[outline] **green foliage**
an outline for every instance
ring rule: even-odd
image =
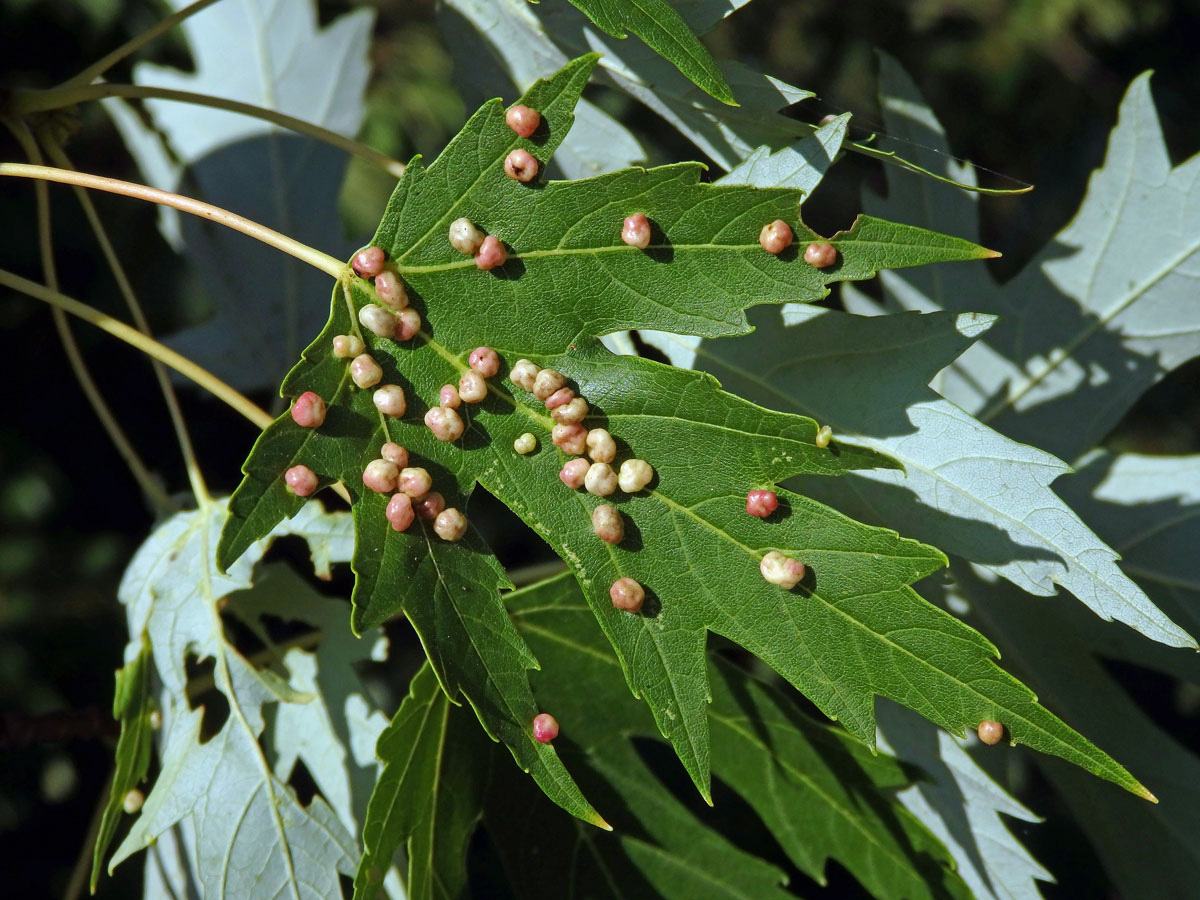
[[[921,602],[903,586],[942,566],[939,553],[862,526],[798,495],[785,495],[788,513],[771,524],[744,515],[746,485],[768,485],[795,474],[829,474],[886,463],[886,458],[841,445],[830,451],[815,447],[815,422],[767,412],[717,390],[713,382],[639,360],[616,358],[582,336],[644,323],[670,298],[675,326],[709,334],[745,329],[742,308],[758,299],[824,295],[823,281],[869,275],[881,267],[988,255],[967,242],[866,217],[833,241],[841,260],[828,272],[806,266],[795,253],[773,258],[757,247],[757,227],[797,202],[794,192],[672,184],[677,168],[625,173],[547,188],[538,195],[499,172],[505,154],[518,143],[494,102],[483,107],[428,172],[414,164],[398,187],[375,242],[389,251],[425,313],[426,329],[412,349],[361,335],[417,404],[465,370],[463,358],[476,344],[494,345],[507,359],[526,354],[570,377],[633,454],[653,460],[658,478],[648,495],[628,497],[621,508],[638,533],[615,550],[591,536],[589,498],[570,503],[554,476],[562,457],[547,447],[548,418],[521,393],[497,387],[474,414],[461,444],[443,445],[420,426],[381,419],[367,394],[351,388],[345,363],[331,355],[332,335],[358,332],[355,311],[372,297],[361,281],[347,277],[335,291],[331,320],[283,386],[285,396],[313,389],[332,407],[325,427],[306,431],[283,415],[262,437],[248,461],[218,556],[224,565],[302,502],[284,489],[281,475],[291,465],[306,464],[326,483],[341,479],[356,496],[355,623],[362,628],[403,610],[418,630],[443,686],[468,698],[484,724],[559,804],[583,817],[594,817],[550,748],[533,740],[530,724],[535,710],[521,671],[534,665],[487,589],[505,580],[474,537],[458,547],[441,546],[424,523],[404,535],[393,531],[382,515],[385,500],[358,487],[358,473],[385,440],[396,440],[429,465],[453,503],[461,506],[475,480],[503,500],[547,540],[576,572],[636,694],[645,698],[701,793],[708,797],[710,750],[703,708],[710,692],[701,662],[708,629],[749,648],[863,740],[874,740],[873,695],[893,696],[953,731],[1003,713],[1016,739],[1068,758],[1136,791],[1138,787],[1121,768],[1035,705],[1018,683],[997,678],[987,642]],[[514,253],[501,278],[456,260],[444,236],[449,222],[465,212],[492,231],[502,222]],[[595,58],[583,57],[521,99],[542,112],[549,138],[537,147],[546,155],[566,132],[572,106]],[[798,602],[759,578],[756,562],[771,548],[800,557],[815,571]],[[618,242],[619,214],[637,206],[669,237],[643,254]],[[652,612],[631,617],[611,608],[607,585],[628,574],[652,590]],[[690,319],[677,308],[700,297],[712,311],[723,301],[734,314],[718,322]],[[542,434],[542,452],[527,460],[511,453],[512,439],[532,426]],[[720,460],[699,479],[696,460]],[[846,647],[869,665],[846,665]]]
[[[586,0],[529,6],[524,0],[445,0],[450,49],[491,96],[509,78],[544,121],[528,141],[506,128],[502,101],[488,99],[432,163],[410,162],[372,239],[403,279],[424,327],[405,345],[361,331],[357,312],[378,297],[347,265],[336,278],[328,321],[281,384],[283,398],[315,390],[330,406],[322,427],[303,430],[285,412],[260,435],[230,502],[211,500],[188,453],[196,510],[164,516],[131,562],[120,590],[131,638],[116,684],[117,762],[92,849],[92,887],[122,824],[122,799],[151,772],[154,710],[161,711],[157,777],[108,867],[146,850],[146,896],[337,898],[352,874],[355,896],[460,897],[481,889],[467,852],[484,830],[513,896],[786,897],[788,868],[823,885],[832,859],[876,898],[1034,898],[1047,873],[1008,832],[1000,815],[1038,820],[984,773],[1034,763],[1073,812],[1120,893],[1183,897],[1194,879],[1198,757],[1164,733],[1103,665],[1113,659],[1193,682],[1196,615],[1196,457],[1157,459],[1094,449],[1140,394],[1200,351],[1192,292],[1194,159],[1172,166],[1144,76],[1132,84],[1105,159],[1072,223],[1009,284],[995,283],[982,265],[941,266],[994,256],[977,243],[974,171],[950,158],[938,123],[896,64],[883,60],[881,106],[888,131],[910,142],[903,157],[848,137],[849,113],[811,127],[780,111],[812,94],[710,54],[698,37],[748,0]],[[315,118],[347,135],[361,120],[368,14],[360,11],[319,29],[312,2],[285,23],[261,0],[231,0],[185,26],[196,74],[139,64],[137,83],[210,91],[306,114],[317,92],[330,100]],[[211,200],[221,192],[304,222],[292,235],[333,250],[343,240],[331,208],[342,168],[258,125],[148,102],[154,131],[125,106],[111,109],[148,179],[173,188],[186,175]],[[312,292],[291,281],[279,308],[244,303],[261,285],[284,281],[165,217],[163,235],[199,260],[210,285],[235,276],[243,286],[217,292],[216,317],[177,341],[246,387],[272,383],[269,352],[292,359],[309,334],[294,326]],[[485,539],[494,522],[447,543],[423,519],[398,534],[360,473],[388,439],[405,445],[453,506],[466,510],[479,484],[562,557],[569,571],[519,590]],[[614,494],[626,535],[615,547],[598,541],[589,520],[598,498],[563,487],[546,409],[507,376],[520,356],[559,370],[591,405],[586,425],[612,430],[620,455],[655,465],[647,491]],[[838,263],[820,271],[804,263],[802,206],[847,149],[890,162],[886,191],[832,241]],[[419,420],[482,344],[505,360],[483,403],[463,406],[464,438],[440,443]],[[615,117],[630,96],[646,104],[728,173],[712,180],[696,162],[630,169],[657,152]],[[334,334],[357,334],[409,400],[405,417],[383,418],[330,349]],[[390,725],[360,678],[389,656],[381,627],[403,615],[421,643],[388,667],[400,704]],[[508,263],[487,273],[448,246],[447,225],[463,215],[506,244]],[[352,511],[334,514],[285,490],[282,472],[301,463],[350,496]],[[959,736],[985,718],[1001,720],[1011,741],[1045,755],[972,754]],[[793,591],[766,583],[757,565],[771,549],[804,561],[808,574]],[[614,609],[607,590],[622,575],[646,585],[648,601],[637,615]],[[791,222],[798,240],[779,257],[762,252],[757,232],[775,217]],[[542,171],[527,185],[504,176],[503,159],[517,147],[535,154]],[[311,573],[263,554],[285,535],[308,545]],[[622,218],[643,211],[655,232],[645,252],[620,241]],[[223,64],[227,32],[246,58],[270,36],[272,52],[255,71]],[[764,521],[745,514],[748,488],[777,489],[781,510]],[[355,578],[350,603],[313,584],[348,562]],[[555,714],[563,732],[543,745],[530,726],[540,711]],[[631,356],[636,336],[666,352],[673,366]],[[535,452],[517,456],[512,440],[530,430]],[[835,285],[847,311],[816,306]],[[1144,785],[1091,740],[1147,774]],[[1063,585],[1090,609],[1049,599]],[[809,717],[791,687],[837,725]],[[871,297],[850,283],[878,277]]]
[[[225,512],[224,504],[210,504],[197,511],[181,513],[164,522],[136,553],[120,589],[133,635],[145,635],[153,652],[154,666],[162,683],[163,740],[160,772],[138,818],[112,858],[110,869],[178,826],[187,828],[193,842],[197,880],[208,896],[256,896],[258,890],[299,894],[303,890],[329,897],[338,890],[337,873],[352,874],[356,857],[354,811],[330,778],[330,761],[322,758],[331,740],[341,746],[354,743],[354,727],[369,727],[365,715],[358,726],[343,717],[350,708],[344,704],[333,715],[319,710],[339,696],[329,683],[312,681],[315,668],[311,654],[277,655],[281,669],[257,666],[234,646],[224,628],[219,608],[230,594],[252,588],[250,572],[267,547],[262,540],[223,575],[213,568],[213,554]],[[330,561],[347,559],[350,547],[349,523],[344,514],[327,515],[315,504],[271,535],[301,534],[310,544],[317,573],[327,573]],[[215,734],[203,734],[205,709],[190,709],[185,691],[188,657],[213,661],[213,683],[228,705],[229,713]],[[287,601],[263,606],[262,597],[247,606],[244,616],[251,621],[264,610],[304,617],[312,603],[292,580],[279,594]],[[302,759],[322,787],[322,794],[305,807],[286,783],[294,759]],[[273,717],[272,734],[290,751],[271,762],[259,741],[265,737],[267,706],[311,706],[313,711],[293,718],[285,711]],[[344,758],[339,762],[344,779],[350,767]],[[358,643],[355,649],[362,653],[371,645]]]
[[[733,819],[691,810],[662,783],[645,746],[659,735],[656,724],[619,684],[619,661],[595,624],[575,580],[564,574],[505,598],[517,626],[544,664],[534,681],[539,703],[559,718],[563,751],[591,796],[606,797],[615,832],[606,835],[579,823],[554,827],[555,810],[525,784],[495,769],[494,755],[438,690],[427,669],[413,681],[413,691],[380,741],[380,754],[388,760],[364,827],[370,852],[387,856],[401,840],[408,838],[411,897],[451,896],[467,880],[461,850],[480,820],[496,842],[514,892],[521,898],[560,895],[565,886],[545,877],[547,860],[575,860],[570,883],[589,886],[590,896],[722,897],[784,897],[780,869],[734,845],[739,829],[769,827],[794,866],[821,883],[827,858],[848,867],[876,897],[886,898],[968,896],[936,842],[895,800],[894,789],[907,783],[909,773],[886,755],[875,755],[836,728],[815,724],[799,713],[785,697],[713,655],[706,664],[714,693],[706,713],[713,730],[713,772],[748,803],[753,816]],[[375,896],[366,889],[355,900]]]
[[[665,0],[570,0],[607,34],[624,39],[626,29],[636,34],[648,45],[676,66],[682,74],[715,98],[731,105],[736,105],[730,88],[709,52],[692,32],[680,14]]]
[[[152,727],[150,717],[154,704],[150,688],[151,664],[149,643],[144,639],[135,657],[116,673],[116,686],[112,714],[122,725],[115,752],[116,763],[108,798],[94,844],[90,889],[95,892],[107,850],[117,830],[126,794],[139,786],[146,776],[150,765],[152,748]]]

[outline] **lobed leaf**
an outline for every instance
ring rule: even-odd
[[[1010,831],[1001,815],[1032,823],[1043,821],[993,781],[964,748],[964,742],[936,729],[907,710],[890,702],[879,706],[880,745],[902,761],[919,767],[924,776],[897,795],[902,804],[942,842],[957,864],[957,871],[977,900],[1040,900],[1041,894],[1035,880],[1054,882],[1053,876],[1035,860]],[[1081,773],[1080,780],[1093,784],[1098,784]]]
[[[338,872],[352,873],[355,850],[351,829],[320,795],[305,807],[268,761],[260,740],[265,736],[267,704],[308,704],[313,694],[299,692],[278,671],[257,668],[236,649],[226,634],[218,606],[228,594],[251,587],[251,570],[266,549],[267,539],[259,542],[223,575],[215,570],[213,552],[226,511],[223,503],[208,501],[197,511],[180,513],[164,522],[136,553],[118,591],[126,610],[131,634],[148,636],[157,673],[163,683],[161,770],[139,816],[110,863],[110,868],[180,827],[189,835],[186,866],[207,897],[241,897],[261,894],[340,898]],[[189,709],[186,690],[188,658],[213,661],[213,683],[228,703],[229,713],[215,733],[201,740],[205,709]],[[319,523],[311,539],[315,554],[326,559],[336,554],[329,537],[337,530],[324,519],[319,504],[311,504],[306,511],[271,534],[304,533],[308,523]]]
[[[844,142],[850,114],[843,114],[822,126],[810,137],[773,152],[765,145],[756,149],[717,182],[724,185],[766,185],[794,188],[801,192],[802,201],[812,194],[838,156]]]
[[[493,835],[515,897],[652,896],[679,898],[791,896],[782,891],[783,876],[775,863],[738,848],[745,835],[765,826],[771,828],[789,860],[821,884],[827,859],[836,858],[879,898],[967,896],[938,843],[895,801],[892,790],[907,783],[908,774],[887,755],[875,755],[841,731],[809,721],[776,692],[716,658],[707,662],[715,697],[708,713],[713,729],[714,773],[745,800],[748,816],[739,810],[730,791],[716,810],[692,809],[666,786],[652,763],[655,723],[614,677],[619,663],[589,614],[589,608],[573,578],[564,574],[509,595],[507,599],[518,626],[546,665],[534,678],[540,704],[557,716],[563,729],[557,740],[591,795],[603,797],[618,814],[612,835],[556,819],[557,812],[522,783],[495,772],[489,781],[487,745],[450,735],[463,713],[440,704],[429,674],[421,673],[379,752],[400,779],[379,788],[381,821],[367,825],[391,836],[381,851],[390,855],[407,834],[433,835],[441,854],[430,860],[432,874],[409,884],[412,897],[451,896],[466,880],[464,847],[479,818]],[[435,748],[459,755],[452,766],[440,756],[435,789],[402,808],[395,787]],[[410,855],[424,845],[414,837],[408,843]],[[438,774],[455,772],[455,781],[437,781]],[[430,881],[443,889],[432,894],[426,889]]]
[[[1000,323],[940,375],[934,386],[951,402],[933,401],[939,409],[928,437],[875,444],[904,459],[917,502],[910,502],[887,475],[869,477],[886,485],[868,489],[871,504],[890,521],[905,514],[915,535],[979,563],[1037,596],[1053,596],[1061,584],[1104,619],[1119,619],[1153,640],[1173,646],[1196,646],[1194,639],[1165,615],[1117,565],[1119,557],[1049,487],[1054,480],[1071,469],[1059,459],[1016,443],[1025,440],[1072,460],[1098,442],[1134,400],[1169,369],[1200,352],[1200,323],[1190,306],[1191,250],[1173,229],[1185,206],[1197,158],[1170,171],[1144,77],[1132,85],[1105,162],[1073,223],[1016,278],[1001,287],[979,268],[885,275],[881,280],[890,304],[909,309],[978,309],[1002,314]],[[944,135],[906,75],[885,58],[887,124],[926,146],[945,147]],[[891,181],[888,202],[870,199],[867,207],[879,211],[936,209],[966,235],[977,231],[975,203],[937,185]],[[984,451],[972,465],[956,468],[942,466],[943,448],[953,440]],[[1134,232],[1145,252],[1097,253],[1119,234]],[[999,556],[987,546],[994,529],[1015,546]],[[847,293],[850,309],[878,312],[851,291]],[[1155,276],[1144,282],[1142,258],[1159,261]],[[886,438],[876,427],[847,425],[875,439]]]
[[[408,695],[378,742],[377,755],[385,763],[371,798],[363,828],[364,850],[355,879],[354,900],[366,900],[378,896],[384,874],[396,850],[407,843],[408,870],[407,895],[411,900],[458,896],[466,884],[463,874],[466,846],[479,818],[483,785],[476,757],[480,744],[467,717],[451,705],[428,664],[413,677]]]
[[[714,101],[650,48],[612,42],[594,31],[585,15],[565,4],[539,4],[536,17],[525,0],[447,0],[443,30],[454,57],[462,62],[463,75],[473,89],[494,92],[496,83],[510,77],[520,88],[558,69],[573,55],[597,50],[603,53],[599,69],[609,82],[663,117],[723,169],[731,170],[760,146],[786,150],[810,137],[814,127],[779,112],[785,107],[815,95],[731,60],[719,60],[718,66],[739,105],[733,107]],[[583,101],[580,119],[595,131],[569,137],[558,162],[571,178],[622,168],[644,158],[644,151],[624,126],[601,109]],[[1028,185],[1010,189],[983,188],[970,181],[960,181],[907,159],[898,151],[880,149],[887,136],[871,135],[865,140],[846,143],[846,148],[925,177],[980,193],[1001,195],[1028,191]],[[689,27],[702,35],[725,17],[745,4],[744,0],[671,0]],[[480,59],[481,50],[495,58],[497,65]]]
[[[1030,693],[990,663],[991,644],[952,618],[924,604],[905,586],[945,564],[938,551],[856,523],[800,495],[783,492],[784,510],[769,523],[744,514],[745,490],[799,474],[833,474],[890,463],[880,453],[848,445],[817,448],[813,420],[764,410],[719,390],[711,378],[608,353],[586,334],[637,323],[647,297],[679,308],[692,288],[721,300],[738,320],[755,295],[729,275],[770,268],[762,292],[822,294],[824,281],[868,275],[881,266],[987,255],[973,244],[864,217],[839,240],[840,265],[822,273],[795,259],[773,259],[746,244],[715,244],[710,213],[763,208],[769,213],[795,202],[795,192],[696,185],[693,176],[658,197],[657,178],[671,184],[683,166],[530,189],[499,174],[504,154],[519,142],[503,124],[499,103],[487,104],[430,169],[410,168],[385,216],[379,239],[417,294],[426,328],[410,346],[362,335],[393,381],[411,396],[409,419],[419,418],[443,384],[456,382],[470,348],[487,342],[510,360],[519,353],[563,372],[591,403],[588,427],[607,426],[619,440],[621,454],[651,460],[657,474],[650,491],[617,499],[626,524],[626,539],[615,548],[595,540],[589,523],[594,498],[566,490],[554,476],[564,457],[545,441],[552,423],[528,395],[498,380],[477,408],[463,407],[469,426],[462,440],[444,445],[414,421],[383,419],[330,351],[333,334],[357,332],[356,311],[373,297],[365,283],[348,276],[337,287],[330,321],[282,387],[286,396],[315,389],[331,407],[321,429],[301,429],[285,415],[263,435],[246,464],[247,477],[233,499],[219,557],[228,564],[258,533],[302,505],[283,486],[282,473],[293,464],[309,465],[325,484],[342,479],[356,497],[356,623],[375,622],[401,608],[415,624],[444,687],[467,696],[484,723],[561,806],[593,818],[552,749],[532,740],[533,702],[522,673],[534,663],[495,598],[504,576],[474,538],[453,547],[439,547],[423,524],[403,534],[392,531],[382,517],[384,501],[357,486],[362,466],[385,440],[397,440],[434,473],[437,487],[462,506],[476,481],[500,498],[550,543],[575,571],[636,695],[644,697],[702,794],[708,794],[710,751],[704,707],[709,691],[703,660],[707,630],[727,636],[753,651],[863,740],[874,740],[873,695],[892,696],[954,732],[1005,711],[1018,738],[1069,757],[1136,790],[1125,771],[1034,704]],[[663,203],[644,207],[680,241],[668,263],[623,249],[629,272],[618,280],[638,289],[622,298],[610,291],[616,272],[581,238],[579,252],[533,251],[513,237],[515,255],[498,275],[451,262],[444,229],[452,218],[475,209],[497,215],[522,195],[534,207],[557,195],[564,212],[527,216],[525,230],[569,247],[574,233],[587,236],[601,199],[617,204],[622,194]],[[523,99],[544,113],[546,153],[565,133],[572,105],[595,59],[578,60]],[[796,593],[785,592],[758,577],[758,562],[771,549],[805,560],[811,574]],[[644,614],[631,616],[612,608],[607,588],[620,576],[636,577],[651,593]],[[540,436],[541,448],[526,458],[512,453],[512,441],[526,430]],[[670,212],[671,203],[690,186],[701,205]],[[710,262],[702,279],[690,254]],[[559,285],[558,299],[543,296],[549,282]]]
[[[1103,618],[1125,622],[1145,635],[1172,646],[1193,646],[1192,638],[1157,608],[1116,565],[1117,556],[1048,485],[1070,468],[1050,454],[1012,440],[987,427],[924,385],[991,324],[990,317],[941,313],[862,317],[802,306],[788,313],[791,326],[781,330],[774,311],[757,313],[758,332],[745,341],[689,344],[675,359],[713,372],[742,395],[827,422],[855,443],[895,457],[903,463],[905,472],[865,471],[851,484],[812,483],[804,489],[868,522],[902,522],[919,537],[987,567],[1033,593],[1049,596],[1062,584]],[[651,342],[672,349],[677,342],[673,338],[650,335]]]

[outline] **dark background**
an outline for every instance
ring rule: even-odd
[[[991,265],[999,278],[1012,275],[1074,214],[1091,169],[1100,163],[1124,88],[1143,69],[1156,69],[1152,86],[1171,154],[1177,163],[1200,149],[1198,3],[1157,0],[930,0],[915,2],[758,1],[721,24],[707,39],[712,49],[819,94],[796,113],[812,121],[828,112],[854,111],[857,124],[879,121],[874,104],[874,48],[890,52],[912,74],[946,128],[955,153],[984,167],[984,184],[1033,183],[1030,195],[982,200],[983,242],[1005,254]],[[112,671],[120,664],[126,629],[115,592],[124,565],[154,523],[154,515],[73,380],[44,305],[5,291],[0,298],[9,417],[0,421],[0,849],[6,896],[62,896],[79,858],[91,856],[83,842],[110,766]],[[361,139],[398,158],[436,153],[466,119],[429,2],[379,2],[368,117]],[[0,4],[0,87],[54,85],[157,19],[164,12],[150,0],[3,0]],[[187,478],[150,370],[138,354],[83,324],[74,329],[97,380],[145,460],[171,494],[187,491]],[[138,202],[97,194],[95,198],[160,334],[196,314],[177,282],[174,255],[157,235],[154,210]],[[1163,453],[1195,452],[1200,434],[1200,367],[1192,363],[1151,391],[1108,440],[1113,447]],[[1043,887],[1046,897],[1109,896],[1098,862],[1054,797],[1034,779],[1021,799],[1050,820],[1038,827],[1013,826],[1061,884]],[[68,188],[52,187],[56,250],[65,292],[119,316],[122,304]],[[214,494],[232,490],[256,430],[215,400],[185,388],[182,403]],[[39,279],[32,187],[27,182],[0,182],[0,267]],[[80,168],[136,181],[139,176],[106,117],[93,105],[79,111],[79,130],[68,148]],[[1127,686],[1159,722],[1192,748],[1200,748],[1200,727],[1179,686],[1130,671]],[[840,166],[805,209],[809,224],[845,226],[856,207],[860,181],[879,177],[872,164],[856,159]],[[354,162],[343,194],[342,209],[348,239],[372,229],[392,182]],[[698,157],[693,146],[624,97],[608,96],[605,104],[640,133],[655,162]],[[494,539],[505,564],[521,567],[547,557],[500,507],[478,497],[473,516]],[[134,896],[140,885],[140,862],[133,861],[101,884],[100,897]],[[143,51],[143,58],[190,67],[183,42],[169,35]],[[0,135],[0,159],[22,160],[8,132]],[[323,22],[358,4],[322,2]],[[837,876],[825,896],[854,894]],[[115,81],[131,81],[128,61],[109,74]],[[265,393],[254,398],[266,407],[277,399]]]

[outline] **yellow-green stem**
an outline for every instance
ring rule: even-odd
[[[59,292],[0,268],[0,284],[47,303],[54,307],[84,320],[168,366],[207,390],[259,427],[264,429],[273,422],[273,417],[235,389],[210,372],[173,350],[125,323]]]
[[[149,501],[160,512],[172,511],[176,506],[140,457],[112,412],[90,373],[63,311],[56,308],[52,311],[54,324],[74,374],[98,419]],[[49,198],[45,183],[40,181],[35,184],[38,243],[45,281],[50,290],[57,290],[58,280],[54,258]],[[41,149],[23,122],[14,123],[4,120],[28,156],[39,164],[42,160]]]
[[[139,330],[149,337],[151,333],[148,322],[131,284],[87,191],[75,185],[74,191],[106,260]],[[199,503],[202,495],[208,496],[207,488],[173,387],[165,367],[158,361],[151,358],[151,364],[163,395],[184,460],[193,493]],[[74,166],[64,150],[43,133],[42,141],[48,155],[59,167],[75,171]]]
[[[0,176],[31,178],[68,184],[114,193],[164,205],[204,218],[247,235],[309,264],[336,279],[344,275],[346,268],[344,263],[318,250],[246,218],[208,203],[136,183],[46,166],[11,163],[0,163]]]
[[[74,299],[8,271],[0,268],[0,284],[44,302],[87,321],[175,370],[210,392],[261,429],[268,427],[274,420],[270,414],[212,373],[125,323]],[[351,500],[344,486],[339,483],[332,487],[348,504]]]

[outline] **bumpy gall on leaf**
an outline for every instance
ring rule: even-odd
[[[761,518],[765,518],[771,515],[778,507],[778,498],[775,492],[767,490],[754,490],[747,493],[746,510],[749,515]]]
[[[537,176],[539,164],[537,159],[527,151],[518,147],[509,153],[504,164],[505,173],[511,178],[522,183],[527,183]]]
[[[589,406],[584,398],[577,396],[568,402],[551,410],[551,416],[557,423],[567,425],[581,422],[587,415],[589,411]]]
[[[827,242],[815,242],[808,245],[804,253],[804,261],[815,268],[824,268],[832,265],[836,262],[838,254],[836,248]]]
[[[375,406],[381,413],[388,416],[397,417],[404,415],[407,408],[406,398],[403,388],[398,385],[388,384],[380,386],[373,394],[372,398]]]
[[[505,117],[506,124],[519,136],[527,139],[536,131],[541,121],[541,116],[539,112],[523,104],[519,104],[507,109]]]
[[[586,446],[587,429],[576,422],[575,424],[556,424],[552,430],[552,442],[564,452],[569,455],[578,456],[585,452]]]
[[[643,213],[637,213],[626,218],[623,223],[621,235],[622,241],[629,246],[644,250],[649,244],[651,237],[651,228],[647,218]]]
[[[594,509],[592,513],[592,524],[595,534],[603,541],[610,544],[617,544],[623,539],[623,522],[620,512],[614,507],[608,504],[602,504]]]
[[[654,477],[654,470],[648,463],[640,459],[628,459],[621,464],[618,477],[618,482],[621,490],[630,493],[636,493],[646,487]]]
[[[792,243],[793,233],[789,225],[781,219],[777,219],[762,228],[759,237],[759,242],[765,251],[774,255],[778,255]]]
[[[318,427],[324,422],[326,415],[326,406],[324,401],[316,392],[308,391],[301,394],[294,402],[291,409],[291,415],[296,424],[306,428]]]
[[[547,713],[540,713],[533,719],[533,730],[535,739],[542,743],[548,743],[554,740],[557,736],[559,732],[559,726],[557,720],[551,715]]]
[[[448,442],[456,440],[461,437],[464,432],[465,428],[461,418],[455,410],[448,407],[433,407],[425,413],[424,422],[437,439]]]
[[[445,508],[445,501],[442,493],[431,491],[413,502],[414,508],[418,516],[424,519],[435,519]]]
[[[376,304],[369,304],[360,309],[358,317],[360,324],[379,337],[392,337],[395,331],[397,320],[394,313]]]
[[[481,346],[472,351],[469,357],[468,363],[471,368],[485,378],[491,378],[499,372],[500,360],[496,351],[489,347]]]
[[[510,372],[510,380],[524,390],[532,393],[536,378],[542,369],[528,359],[519,359]]]
[[[364,353],[356,357],[351,364],[351,378],[360,389],[367,389],[373,387],[382,379],[382,369],[369,354]]]
[[[438,536],[449,542],[456,542],[463,537],[467,529],[468,523],[466,518],[458,509],[450,507],[444,510],[436,516],[433,527]]]
[[[628,577],[623,577],[616,580],[610,587],[610,598],[614,607],[630,613],[638,612],[642,608],[645,597],[645,590],[641,584],[632,578]]]
[[[338,335],[333,338],[333,352],[335,357],[345,359],[349,359],[357,356],[363,353],[365,346],[361,338],[355,335]]]
[[[412,500],[406,493],[396,493],[390,498],[385,511],[385,516],[392,526],[394,530],[402,532],[408,529],[414,521],[415,517]]]
[[[483,376],[473,370],[469,370],[462,375],[458,387],[458,393],[463,402],[474,404],[480,402],[486,398],[488,392],[487,383]]]
[[[484,235],[468,218],[460,217],[452,222],[449,228],[448,235],[449,242],[454,249],[467,256],[474,256],[479,249],[484,239]]]
[[[371,460],[364,469],[362,479],[365,486],[376,493],[390,493],[396,490],[399,474],[397,465],[384,459]]]
[[[493,235],[489,235],[484,240],[475,256],[475,264],[479,270],[488,271],[504,264],[507,260],[507,252],[502,242]]]
[[[429,472],[423,467],[407,467],[400,472],[398,482],[399,490],[412,498],[420,498],[432,489],[432,478]]]
[[[408,307],[408,296],[403,284],[396,273],[389,270],[380,273],[374,283],[376,295],[380,301],[396,311]]]
[[[771,551],[765,555],[760,564],[760,571],[766,581],[790,590],[803,579],[805,572],[804,564],[777,551]]]
[[[992,720],[986,720],[979,723],[977,730],[977,734],[981,742],[988,745],[994,745],[1000,742],[1004,736],[1004,727],[1000,722]]]
[[[308,467],[303,465],[298,465],[290,468],[285,472],[284,479],[289,491],[297,496],[306,497],[310,495],[317,489],[319,482],[318,476]]]
[[[583,486],[590,465],[585,459],[577,458],[566,462],[559,473],[560,480],[571,489],[577,489]]]
[[[357,275],[364,278],[372,278],[376,276],[382,271],[386,257],[385,251],[381,247],[375,246],[370,246],[357,251],[352,260],[352,268]]]

